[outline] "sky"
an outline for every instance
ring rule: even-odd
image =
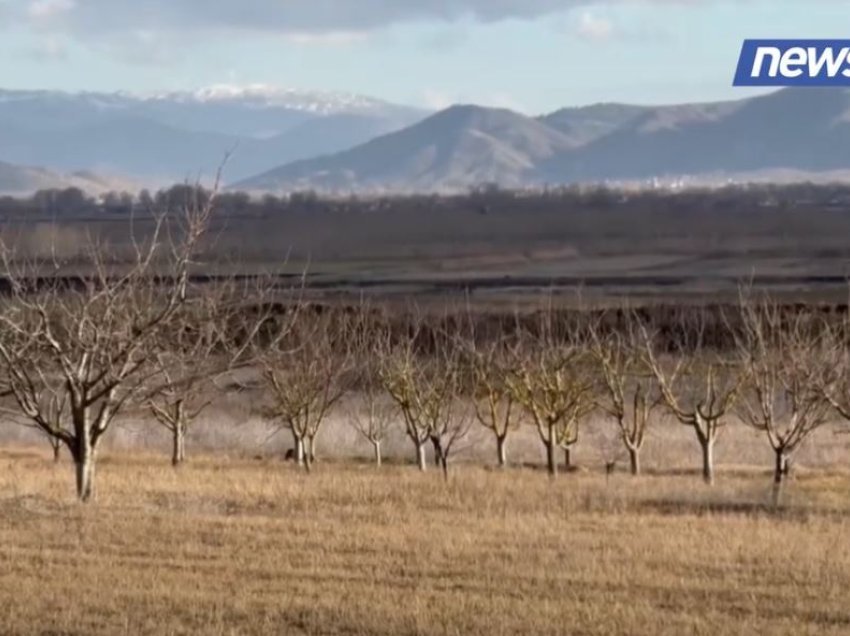
[[[615,101],[654,104],[728,99],[753,95],[751,90],[731,87],[740,46],[744,38],[850,38],[850,0],[174,0],[0,0],[0,88],[151,92],[197,89],[214,85],[265,85],[303,89],[354,92],[400,103],[436,108],[463,102],[508,107],[533,115],[566,106]]]

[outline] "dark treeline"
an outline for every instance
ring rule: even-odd
[[[669,353],[680,353],[684,350],[708,349],[720,352],[733,352],[742,329],[740,305],[736,303],[722,303],[703,305],[671,304],[650,304],[631,308],[621,307],[603,309],[589,308],[555,308],[542,306],[509,312],[493,309],[445,308],[438,314],[421,310],[413,305],[407,310],[397,308],[388,309],[379,305],[360,307],[353,305],[312,302],[281,302],[271,306],[244,308],[245,313],[257,315],[267,313],[282,322],[298,307],[303,314],[340,320],[361,313],[367,315],[376,329],[390,329],[395,339],[416,338],[415,349],[422,354],[428,355],[446,334],[462,334],[482,347],[523,333],[538,336],[542,324],[559,324],[564,338],[591,325],[602,335],[623,334],[631,323],[638,323],[651,328],[661,349]],[[847,320],[849,306],[844,304],[777,303],[776,308],[785,323],[791,323],[801,316],[816,316],[818,325],[838,327]],[[745,297],[757,293],[750,290],[744,290]]]
[[[244,192],[219,191],[216,206],[220,213],[231,216],[249,216],[260,217],[291,213],[370,213],[396,209],[427,212],[467,212],[471,210],[483,215],[514,209],[521,203],[523,209],[545,211],[553,206],[565,210],[651,209],[659,212],[679,210],[732,212],[759,209],[826,211],[842,210],[850,207],[850,185],[823,185],[804,183],[788,185],[763,184],[733,185],[717,188],[623,190],[602,185],[558,187],[541,190],[502,190],[495,186],[481,187],[463,195],[441,195],[435,194],[407,195],[328,197],[312,191],[275,195],[252,196]],[[143,190],[139,193],[111,192],[94,198],[77,188],[41,190],[28,197],[0,197],[0,218],[60,218],[113,217],[180,208],[191,198],[211,196],[209,191],[200,191],[192,185],[180,184],[154,192]]]

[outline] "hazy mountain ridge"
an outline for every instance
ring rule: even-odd
[[[293,163],[234,186],[265,190],[279,189],[279,184],[290,183],[294,186],[339,189],[363,187],[384,187],[402,189],[431,189],[462,187],[476,183],[497,182],[507,187],[520,186],[534,179],[533,172],[539,162],[573,146],[571,140],[559,131],[535,119],[507,110],[466,105],[451,107],[399,132],[389,134],[337,155]]]
[[[136,189],[138,185],[122,179],[113,179],[92,173],[83,171],[67,174],[61,174],[42,168],[12,165],[4,162],[0,162],[0,195],[26,195],[38,190],[77,188],[91,194],[101,194],[111,191]]]
[[[580,107],[572,107],[564,108],[539,118],[541,122],[554,128],[570,138],[576,146],[584,145],[590,142],[613,132],[626,124],[651,111],[649,107],[615,103],[606,103]]]
[[[562,154],[539,167],[546,179],[567,178],[574,181],[647,178],[672,175],[696,175],[715,172],[731,174],[769,170],[810,172],[833,171],[850,168],[850,91],[830,89],[808,89],[804,90],[786,90],[746,100],[698,106],[664,107],[644,115],[612,133],[576,151]]]
[[[455,106],[411,127],[339,154],[286,165],[234,185],[245,189],[280,191],[305,188],[413,190],[456,190],[492,182],[507,187],[647,179],[706,175],[783,174],[841,173],[850,168],[850,91],[830,89],[783,90],[769,95],[735,101],[654,107],[612,104],[563,109],[536,119],[506,110]]]
[[[140,182],[161,184],[213,174],[227,152],[233,151],[224,174],[233,188],[278,192],[311,189],[340,192],[365,191],[458,191],[492,182],[506,188],[608,181],[632,183],[657,179],[695,183],[737,178],[797,175],[846,174],[850,168],[850,90],[826,89],[785,90],[759,97],[717,103],[646,106],[612,103],[562,109],[537,118],[502,109],[460,104],[434,114],[358,96],[298,92],[259,86],[240,89],[229,87],[147,96],[87,93],[73,94],[45,91],[0,91],[0,160],[16,165],[46,166],[46,173],[90,172],[128,176]]]
[[[378,135],[400,129],[426,116],[428,112],[349,94],[316,93],[258,87],[243,89],[215,87],[208,90],[141,96],[119,93],[66,93],[54,91],[0,91],[0,160],[15,164],[45,166],[50,170],[103,170],[166,183],[213,171],[228,151],[234,151],[227,167],[230,179],[244,178],[279,164],[338,151],[367,141]]]

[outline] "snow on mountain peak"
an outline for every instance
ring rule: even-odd
[[[315,91],[286,88],[268,84],[256,83],[244,85],[217,84],[195,90],[143,92],[118,91],[107,93],[84,91],[73,93],[47,90],[29,91],[0,89],[0,103],[22,102],[41,100],[66,102],[80,100],[101,109],[131,107],[135,104],[172,102],[176,104],[239,104],[251,109],[284,109],[308,113],[319,116],[347,113],[358,114],[368,114],[393,108],[393,105],[381,100],[353,93],[343,92]]]
[[[256,107],[280,107],[323,115],[342,112],[369,111],[386,106],[386,102],[352,93],[313,91],[307,91],[258,83],[245,85],[217,84],[191,91],[181,91],[152,95],[147,98],[155,100],[171,100],[185,102],[243,102]]]

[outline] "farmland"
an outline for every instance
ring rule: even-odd
[[[850,475],[838,467],[806,471],[794,482],[788,507],[778,512],[765,507],[767,473],[754,468],[723,469],[717,487],[705,488],[691,471],[631,479],[622,472],[608,479],[591,465],[553,484],[538,470],[516,467],[503,471],[463,464],[446,484],[435,474],[420,474],[410,466],[390,465],[379,471],[367,463],[326,461],[310,476],[278,461],[204,455],[175,472],[163,457],[144,453],[110,452],[101,465],[101,495],[91,508],[71,503],[68,469],[54,467],[44,451],[21,448],[0,453],[0,496],[4,522],[0,531],[0,615],[6,633],[318,633],[338,634],[497,633],[673,634],[684,633],[846,633],[850,617],[845,600],[850,577],[850,555],[845,540],[850,509]]]
[[[301,281],[299,260],[260,274],[266,254],[227,263],[212,202],[176,218],[148,219],[146,230],[114,251],[62,242],[71,252],[48,254],[39,224],[4,228],[26,248],[21,254],[4,249],[0,334],[1,422],[0,433],[0,625],[9,633],[584,633],[844,633],[850,621],[843,599],[850,574],[850,554],[842,542],[850,515],[850,328],[837,263],[845,257],[841,249],[817,251],[822,232],[829,235],[844,220],[830,211],[797,237],[778,231],[759,244],[757,226],[734,249],[718,255],[671,221],[672,243],[650,231],[614,244],[604,223],[560,248],[537,243],[516,262],[510,245],[438,245],[459,221],[444,217],[431,243],[406,258],[402,246],[364,267],[324,246],[316,271]],[[566,231],[577,219],[552,213],[547,222]],[[728,216],[712,242],[725,242],[736,226]],[[740,277],[747,262],[767,267],[762,277]],[[124,226],[115,220],[100,225],[114,235]],[[457,256],[443,270],[434,263],[446,254]],[[754,243],[765,249],[751,260],[746,251]],[[72,222],[50,229],[66,237]]]

